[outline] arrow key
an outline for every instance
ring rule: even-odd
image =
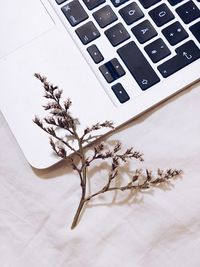
[[[109,83],[113,82],[113,81],[118,79],[124,75],[125,75],[125,72],[118,60],[115,58],[111,59],[113,60],[107,62],[99,67],[99,69],[106,80]]]

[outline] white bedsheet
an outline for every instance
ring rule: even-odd
[[[77,228],[71,231],[70,226],[80,195],[79,181],[77,176],[69,171],[68,167],[61,163],[49,170],[41,171],[34,171],[26,161],[7,125],[2,115],[0,115],[0,232],[0,267],[107,267],[200,267],[200,84],[187,90],[144,115],[110,138],[122,141],[125,147],[133,146],[144,153],[145,159],[144,166],[154,170],[158,168],[181,168],[185,171],[183,177],[173,182],[173,186],[167,190],[158,189],[129,198],[127,192],[115,194],[111,193],[97,198],[87,207]],[[98,176],[103,179],[103,173],[99,171]],[[130,165],[134,169],[134,161]]]

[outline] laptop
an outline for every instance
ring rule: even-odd
[[[194,83],[200,81],[200,0],[56,0],[16,0],[3,2],[0,11],[0,34],[1,38],[0,51],[0,108],[9,126],[29,163],[36,168],[46,168],[56,163],[57,159],[52,153],[47,135],[32,122],[35,115],[43,116],[42,106],[44,102],[42,85],[33,77],[36,72],[46,76],[48,80],[63,89],[63,98],[70,98],[73,103],[71,112],[81,121],[80,130],[97,122],[108,120],[113,121],[116,127],[123,124],[176,93]]]

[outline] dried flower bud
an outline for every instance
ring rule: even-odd
[[[63,103],[66,111],[68,111],[72,103],[70,99],[66,99],[68,100],[64,101],[64,103]]]
[[[55,136],[55,131],[53,127],[47,127],[45,128],[48,133],[53,136]]]
[[[59,147],[58,150],[57,155],[58,153],[58,156],[64,159],[66,159],[67,155],[66,151],[63,147]]]
[[[121,149],[121,143],[119,142],[118,141],[114,147],[113,152],[116,153]]]
[[[33,122],[39,126],[41,128],[43,128],[43,124],[39,118],[40,117],[35,116],[35,119],[34,117]]]
[[[58,89],[57,89],[55,93],[54,91],[54,97],[58,100],[60,100],[61,96],[63,91]]]

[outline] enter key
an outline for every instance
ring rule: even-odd
[[[158,65],[158,69],[164,78],[168,77],[169,76],[188,65],[200,58],[200,51],[199,49],[193,41],[188,41],[188,42],[184,44],[176,49],[175,50],[177,54],[177,55],[173,57],[159,66]]]

